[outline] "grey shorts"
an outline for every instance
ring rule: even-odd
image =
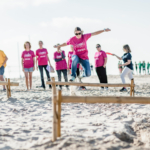
[[[33,72],[33,67],[29,68],[24,68],[24,71],[27,72]]]

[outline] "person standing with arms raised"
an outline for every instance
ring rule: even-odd
[[[25,42],[24,47],[25,49],[22,53],[22,57],[21,55],[22,59],[21,63],[22,65],[22,69],[25,75],[25,79],[27,90],[28,92],[29,88],[29,83],[30,85],[30,91],[32,88],[32,73],[35,69],[35,55],[33,51],[31,50],[29,49],[31,49],[31,45],[30,42],[26,41],[28,42]]]
[[[114,54],[112,55],[115,56],[120,60],[123,60],[124,64],[123,64],[119,66],[124,66],[124,68],[121,75],[121,79],[123,84],[125,84],[125,76],[128,75],[129,79],[132,80],[133,78],[133,74],[132,76],[133,72],[132,58],[131,51],[129,45],[124,45],[123,48],[124,53],[125,52],[123,56],[121,57],[118,56]],[[127,91],[126,87],[123,87],[120,91],[120,92]]]
[[[101,45],[99,44],[96,45],[97,52],[96,52],[94,57],[95,61],[95,67],[97,75],[99,79],[100,83],[109,83],[107,82],[106,67],[107,61],[107,57],[106,53],[102,50],[101,49]],[[102,91],[104,88],[105,87],[101,87]],[[106,90],[108,90],[108,87],[106,87]]]
[[[72,58],[72,64],[71,71],[72,75],[71,73],[72,79],[71,77],[70,81],[74,81],[76,77],[77,64],[80,63],[82,66],[84,70],[84,72],[82,76],[82,77],[87,76],[85,77],[91,76],[91,72],[89,60],[88,53],[87,44],[87,40],[92,36],[94,36],[102,33],[105,32],[111,31],[111,30],[107,28],[107,29],[102,30],[95,32],[87,34],[83,34],[83,31],[80,29],[82,28],[76,27],[74,31],[75,36],[71,38],[66,42],[58,46],[54,46],[55,48],[60,47],[58,48],[69,45],[73,45],[74,52]]]
[[[48,54],[48,52],[46,48],[43,48],[43,41],[39,41],[39,48],[40,49],[36,50],[36,67],[37,71],[39,67],[40,72],[41,80],[42,85],[41,86],[37,86],[37,88],[41,87],[45,89],[46,88],[45,86],[44,77],[43,68],[45,71],[47,76],[47,80],[50,81],[50,75],[47,69],[46,69],[48,65],[48,61],[49,63],[49,64],[52,68]],[[51,85],[49,85],[50,90],[51,89]],[[38,66],[37,64],[38,61]]]
[[[4,81],[4,77],[3,76],[5,71],[6,63],[8,59],[5,53],[1,50],[0,51],[0,81]],[[3,85],[3,91],[6,91],[5,85]]]

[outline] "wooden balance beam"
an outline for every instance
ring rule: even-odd
[[[9,87],[14,86],[19,86],[19,83],[15,82],[10,82],[10,81],[9,77],[8,80],[6,77],[5,81],[0,81],[0,85],[5,85],[6,87],[7,92],[7,96],[8,98],[11,97],[11,88]]]
[[[128,99],[130,97],[119,98],[121,97],[88,97],[70,96],[62,96],[61,91],[58,92],[58,96],[57,97],[56,85],[63,85],[80,86],[84,86],[101,87],[101,86],[108,87],[130,87],[130,96],[134,96],[134,89],[135,85],[134,84],[134,80],[131,80],[131,84],[110,84],[92,83],[85,83],[67,82],[55,82],[55,78],[53,77],[52,76],[52,81],[47,81],[46,84],[52,85],[52,97],[53,115],[53,131],[52,141],[54,141],[59,137],[61,136],[61,104],[62,102],[67,103],[122,103],[120,102],[128,103],[129,101],[129,100],[125,102],[125,99],[127,98]],[[135,99],[134,101],[130,101],[133,103],[134,102],[135,104]]]
[[[121,97],[111,96],[104,97],[106,96],[101,96],[97,97],[91,96],[86,97],[82,96],[62,96],[62,91],[60,90],[58,91],[56,107],[57,108],[55,114],[56,112],[56,118],[53,117],[55,123],[55,130],[53,132],[53,141],[54,141],[59,137],[61,136],[61,103],[93,103],[112,103],[129,104],[150,104],[150,97],[135,97],[125,96]],[[53,127],[54,129],[54,126]]]

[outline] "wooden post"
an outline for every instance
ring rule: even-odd
[[[58,117],[57,132],[57,137],[60,137],[61,135],[61,105],[62,93],[60,89],[58,92],[58,103],[57,107]]]
[[[8,87],[8,83],[6,86],[7,96],[7,98],[9,98],[9,94]],[[7,78],[5,80],[7,83]]]
[[[134,79],[132,79],[133,81],[132,89],[133,95],[134,97]]]
[[[9,97],[11,97],[11,93],[10,84],[10,78],[8,78],[8,91]]]
[[[131,79],[130,92],[130,96],[132,96],[133,86],[133,79]]]
[[[52,139],[53,143],[57,138],[57,119],[56,104],[57,100],[56,89],[55,79],[56,78],[52,77],[52,98],[53,112],[53,124]]]

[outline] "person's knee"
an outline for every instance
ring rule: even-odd
[[[72,58],[72,64],[78,64],[79,62],[79,57],[76,55],[75,54]]]
[[[125,77],[124,74],[121,74],[120,77],[123,78]]]

